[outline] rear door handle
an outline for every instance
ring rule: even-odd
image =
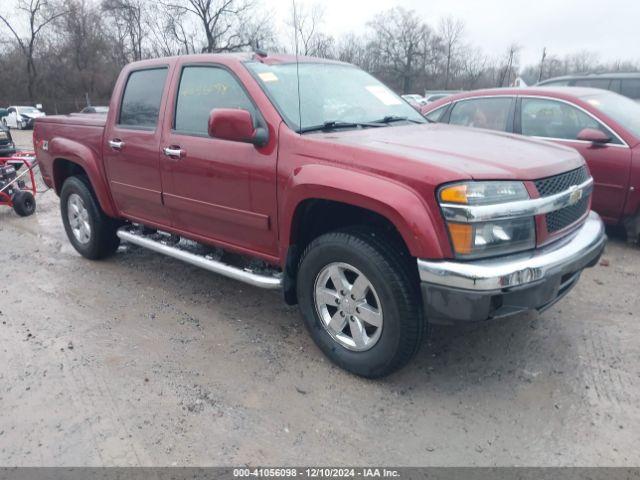
[[[115,150],[120,150],[124,147],[125,143],[119,139],[113,139],[112,141],[111,139],[108,143],[111,148]]]
[[[166,147],[162,149],[165,156],[175,159],[179,159],[183,157],[185,153],[183,150],[178,147]]]

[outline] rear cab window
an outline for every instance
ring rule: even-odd
[[[157,125],[168,68],[163,67],[134,71],[129,74],[122,99],[117,125],[128,129],[155,130]]]

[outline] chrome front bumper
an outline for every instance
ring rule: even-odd
[[[433,316],[451,320],[471,320],[491,318],[530,309],[542,310],[554,303],[574,285],[583,269],[596,263],[603,250],[606,240],[604,226],[599,216],[591,211],[584,224],[574,232],[548,246],[528,252],[483,260],[467,262],[417,260],[427,318]],[[464,305],[455,305],[460,301]]]

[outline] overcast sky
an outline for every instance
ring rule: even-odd
[[[438,19],[443,16],[450,15],[463,19],[466,25],[467,40],[482,48],[487,53],[493,55],[502,54],[513,41],[521,46],[521,64],[537,63],[543,47],[547,47],[549,54],[562,55],[588,49],[598,53],[601,60],[626,59],[640,61],[640,0],[531,0],[527,1],[511,0],[324,0],[325,10],[324,31],[337,36],[351,30],[363,32],[367,21],[376,13],[398,5],[415,11],[433,27],[437,26]],[[277,16],[283,18],[290,13],[291,0],[267,0],[269,5],[277,5]],[[313,5],[316,0],[297,0],[298,4]]]

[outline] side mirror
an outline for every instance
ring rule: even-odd
[[[611,137],[600,130],[592,128],[585,128],[578,133],[577,140],[587,141],[597,145],[603,145],[611,141]]]
[[[208,122],[208,134],[212,137],[226,140],[253,144],[259,147],[266,145],[268,142],[268,131],[264,128],[254,128],[253,124],[253,120],[250,112],[242,109],[215,109],[211,111]]]

